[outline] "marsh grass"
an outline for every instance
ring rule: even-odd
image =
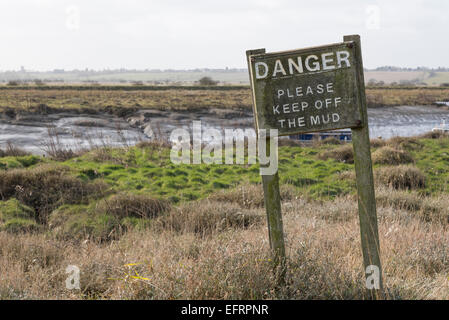
[[[320,159],[320,153],[338,150],[334,154],[345,154],[340,148],[352,145],[290,146],[279,150],[282,207],[288,259],[286,282],[280,286],[270,255],[265,212],[258,165],[187,165],[173,166],[169,160],[169,149],[163,145],[145,142],[137,147],[95,149],[77,157],[60,162],[46,158],[0,157],[0,264],[2,271],[0,298],[9,299],[365,299],[355,185],[354,165],[331,158]],[[435,139],[400,140],[386,141],[375,148],[387,147],[412,155],[415,165],[374,165],[382,258],[388,299],[448,299],[449,246],[448,215],[449,200],[444,187],[447,171],[447,137]],[[65,267],[75,265],[81,269],[81,290],[65,290]],[[137,279],[127,276],[136,272],[140,275]]]
[[[330,159],[334,159],[341,162],[348,163],[353,163],[354,161],[353,147],[352,144],[346,144],[330,150],[325,150],[325,151],[319,154],[319,159],[325,160]]]
[[[256,220],[250,222],[239,219],[237,212],[242,212],[241,206],[235,203],[221,204],[205,201],[193,203],[164,216],[165,224],[156,224],[149,229],[128,231],[120,240],[105,244],[87,240],[78,245],[69,240],[52,240],[41,234],[20,234],[13,238],[5,232],[0,232],[0,263],[3,267],[3,280],[0,289],[1,299],[31,299],[35,298],[66,299],[365,299],[356,199],[347,197],[325,202],[296,199],[284,208],[284,222],[288,258],[285,285],[279,285],[270,255],[263,208],[251,210]],[[434,221],[424,221],[416,216],[415,210],[398,209],[386,204],[379,208],[379,229],[387,299],[448,299],[449,285],[447,280],[449,247],[448,229]],[[81,271],[81,290],[65,290],[66,265],[77,265]],[[125,275],[139,273],[140,279],[132,279]]]
[[[249,88],[235,87],[199,87],[190,89],[183,87],[168,87],[164,86],[147,88],[140,86],[129,86],[125,87],[115,86],[64,86],[60,87],[50,86],[29,86],[24,88],[10,87],[1,87],[0,104],[0,112],[8,113],[11,118],[18,113],[29,111],[44,114],[63,111],[76,113],[83,112],[106,112],[123,117],[143,108],[151,108],[165,110],[203,110],[207,108],[224,108],[251,109],[251,96]],[[380,88],[371,88],[367,87],[366,92],[368,107],[375,107],[405,105],[431,105],[436,101],[447,99],[449,89],[442,87],[416,88],[396,88],[392,87]]]
[[[208,199],[219,203],[236,203],[242,208],[248,209],[259,208],[264,207],[264,203],[263,188],[261,184],[252,184],[245,182],[235,188],[227,190],[221,190],[214,193],[209,196]],[[289,201],[294,199],[297,195],[297,190],[291,185],[288,184],[280,186],[280,193],[282,201]]]
[[[416,167],[411,165],[400,165],[398,166],[393,166],[381,167],[375,170],[374,176],[378,181],[380,183],[395,189],[420,189],[425,188],[426,184],[426,177],[424,173]]]
[[[388,146],[384,146],[376,150],[372,155],[372,160],[374,164],[396,165],[403,164],[413,163],[415,161],[412,157],[407,151],[399,150],[393,148]]]
[[[30,155],[29,153],[15,146],[11,141],[7,141],[5,149],[0,149],[0,157],[21,157]]]
[[[0,196],[2,200],[7,200],[12,198],[16,198],[22,203],[34,209],[35,211],[35,217],[40,223],[45,223],[52,210],[63,204],[75,204],[87,202],[91,198],[100,197],[108,187],[99,180],[91,183],[82,181],[81,179],[75,177],[70,174],[70,168],[62,165],[52,164],[43,164],[31,169],[15,169],[4,171],[0,171]]]

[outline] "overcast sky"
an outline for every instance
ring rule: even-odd
[[[29,70],[51,70],[55,68],[74,69],[92,68],[97,69],[109,68],[166,69],[246,67],[245,54],[246,49],[266,48],[268,52],[339,42],[345,34],[361,34],[364,66],[370,68],[386,65],[409,67],[424,66],[435,67],[442,66],[449,67],[449,0],[306,0],[189,0],[0,0],[0,70],[18,69],[22,66]]]

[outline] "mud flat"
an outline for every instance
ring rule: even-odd
[[[133,144],[145,138],[142,132],[137,129],[130,126],[126,120],[105,114],[99,115],[76,115],[68,113],[58,113],[49,115],[38,115],[34,114],[26,115],[21,115],[14,119],[0,119],[0,147],[4,146],[7,142],[11,142],[18,147],[35,154],[44,154],[46,148],[51,141],[56,141],[66,148],[74,150],[82,148],[86,148],[105,145],[116,146],[121,146],[125,144]]]
[[[49,129],[56,134],[58,141],[66,147],[75,149],[96,146],[114,146],[133,145],[139,141],[158,138],[168,139],[173,129],[180,128],[191,130],[193,121],[201,121],[203,129],[214,128],[221,130],[228,128],[253,128],[253,118],[252,111],[245,108],[233,109],[206,108],[202,110],[188,111],[175,111],[151,109],[142,109],[128,116],[120,117],[105,113],[91,114],[77,114],[65,112],[46,114],[18,114],[13,117],[2,114],[0,118],[0,148],[9,141],[18,147],[37,154],[44,154],[45,146],[50,140]],[[368,109],[370,132],[371,138],[379,137],[388,138],[395,136],[414,136],[430,131],[445,119],[449,120],[449,113],[447,109],[434,106],[398,106]]]
[[[388,107],[368,109],[369,124],[370,134],[371,138],[379,137],[388,138],[395,136],[415,136],[430,131],[435,127],[439,126],[445,119],[449,122],[449,111],[445,108],[433,106],[399,106],[395,107]]]

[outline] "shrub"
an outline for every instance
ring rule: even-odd
[[[207,86],[214,86],[218,84],[218,81],[213,80],[211,77],[204,76],[206,77],[203,77],[198,81],[200,85]]]
[[[0,157],[5,157],[9,156],[16,157],[26,156],[30,154],[29,153],[21,149],[14,146],[14,144],[9,141],[8,141],[6,145],[6,146],[5,150],[0,149]]]
[[[35,85],[38,86],[44,86],[45,84],[45,82],[43,80],[39,79],[35,79],[34,82]]]
[[[18,86],[20,83],[20,81],[15,80],[12,80],[8,81],[7,85],[10,86]]]
[[[320,160],[334,159],[338,161],[344,162],[347,163],[353,163],[354,161],[353,148],[352,144],[347,144],[340,147],[334,148],[335,149],[325,151],[318,156]]]
[[[413,159],[409,153],[405,151],[397,150],[388,146],[385,146],[375,151],[372,156],[373,162],[375,164],[383,164],[394,165],[412,163]]]
[[[395,189],[413,189],[424,188],[426,184],[426,178],[424,174],[417,168],[413,166],[407,165],[401,165],[397,166],[393,166],[383,167],[379,168],[374,171],[375,177],[377,181],[387,186],[391,187]]]
[[[74,151],[70,148],[65,145],[61,140],[57,128],[48,127],[48,138],[42,143],[43,149],[50,158],[57,161],[65,161],[80,155],[82,154],[82,151]],[[46,109],[47,107],[42,104],[38,106]],[[41,111],[39,112],[45,114],[47,111]]]

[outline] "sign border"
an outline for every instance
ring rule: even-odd
[[[305,48],[282,51],[274,52],[266,52],[265,48],[250,50],[246,52],[247,56],[248,68],[250,76],[250,86],[252,94],[252,101],[254,117],[254,123],[256,131],[258,131],[260,127],[260,112],[258,112],[258,107],[256,90],[255,67],[255,62],[260,59],[267,59],[281,57],[298,54],[311,53],[318,50],[334,49],[338,46],[344,46],[350,48],[353,53],[354,66],[346,69],[354,68],[354,77],[357,81],[354,82],[355,104],[361,119],[357,119],[353,125],[343,124],[330,129],[328,128],[312,129],[303,131],[279,132],[278,136],[285,136],[309,133],[318,132],[335,131],[335,130],[359,128],[367,125],[364,120],[364,111],[362,107],[362,97],[360,93],[360,82],[358,78],[360,65],[356,59],[360,59],[357,54],[356,41],[350,40],[318,46],[313,46]],[[270,81],[273,81],[298,77],[304,77],[318,74],[335,72],[335,69],[331,70],[284,76]],[[266,127],[262,129],[277,129],[280,131],[279,128],[273,127]]]

